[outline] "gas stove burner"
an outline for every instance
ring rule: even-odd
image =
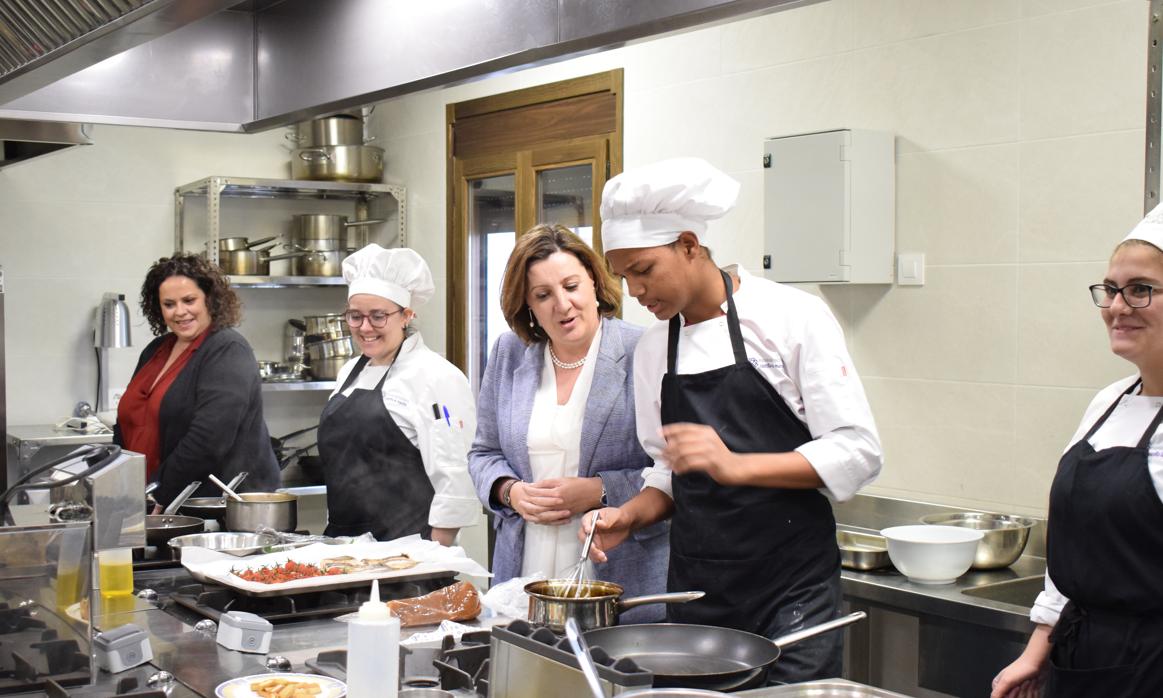
[[[113,693],[97,694],[97,698],[168,698],[167,691],[159,689],[140,689],[137,677],[126,677],[119,680]],[[57,682],[50,680],[45,683],[45,698],[70,698],[70,694]],[[87,697],[95,694],[86,692]]]

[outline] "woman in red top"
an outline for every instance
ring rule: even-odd
[[[280,484],[279,469],[262,413],[261,381],[253,352],[243,337],[231,328],[240,320],[240,302],[220,270],[196,254],[159,259],[148,272],[141,291],[141,311],[158,337],[144,349],[119,408],[114,442],[147,456],[147,480],[160,482],[154,498],[164,506],[193,479],[204,483],[194,496],[214,496],[220,492],[208,479],[211,472],[226,481],[242,470],[248,470],[247,491],[271,491]]]

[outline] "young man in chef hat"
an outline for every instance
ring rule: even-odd
[[[708,250],[708,222],[732,210],[740,185],[703,160],[681,157],[625,172],[606,183],[601,203],[602,241],[613,272],[624,279],[628,292],[661,321],[646,329],[634,355],[637,434],[655,464],[644,472],[643,491],[621,507],[602,509],[594,544],[597,561],[635,529],[672,517],[668,590],[704,590],[708,596],[693,603],[668,605],[669,621],[731,627],[772,638],[835,618],[841,602],[839,555],[829,497],[846,501],[878,475],[883,457],[872,415],[837,321],[821,298],[753,275],[736,264],[720,270]],[[841,675],[843,633],[832,632],[789,646],[772,670],[771,680],[790,683]]]

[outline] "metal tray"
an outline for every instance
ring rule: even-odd
[[[842,680],[832,680],[828,681],[815,681],[755,690],[755,695],[760,695],[764,698],[784,698],[788,697],[803,698],[908,698],[902,694],[875,687],[855,683]]]
[[[891,566],[891,561],[888,554],[887,543],[884,537],[879,535],[839,530],[836,535],[841,557],[841,566],[848,569],[864,571],[886,568]]]
[[[266,597],[298,595],[323,591],[357,588],[369,588],[374,578],[385,582],[396,583],[455,577],[459,572],[446,569],[433,569],[432,564],[428,564],[426,569],[414,568],[406,570],[385,570],[381,572],[366,572],[348,575],[324,576],[305,580],[313,583],[299,586],[272,585],[271,589],[256,590],[239,585],[237,578],[199,575],[203,577],[202,581],[227,587],[241,595],[260,598]],[[245,566],[246,558],[240,560],[240,567]]]

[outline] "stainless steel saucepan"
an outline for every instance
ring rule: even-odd
[[[529,599],[529,622],[539,625],[544,625],[559,633],[563,632],[567,620],[573,618],[583,630],[612,626],[617,623],[618,615],[623,611],[637,606],[658,603],[685,603],[702,598],[705,594],[701,591],[677,592],[622,598],[624,588],[618,584],[602,581],[584,581],[579,584],[575,580],[559,579],[534,581],[523,587]]]

